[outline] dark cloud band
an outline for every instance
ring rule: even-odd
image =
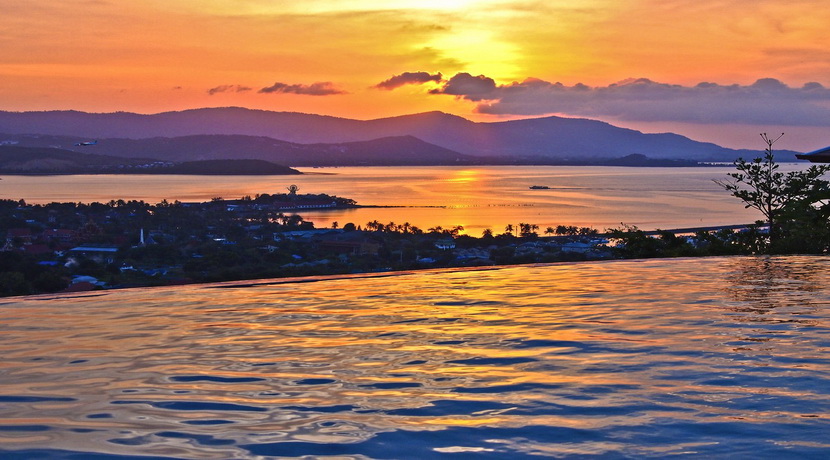
[[[253,89],[247,86],[237,85],[222,85],[212,88],[207,91],[209,95],[213,95],[218,93],[231,92],[245,92],[250,91]]]
[[[391,90],[409,84],[422,84],[430,82],[440,83],[443,80],[442,73],[430,74],[431,73],[420,71],[422,72],[406,72],[392,77],[374,86],[379,89]]]
[[[444,94],[478,103],[476,112],[489,114],[530,116],[553,114],[565,114],[573,116],[612,118],[620,120],[653,122],[666,121],[707,124],[714,123],[770,124],[794,126],[830,126],[830,90],[817,82],[808,83],[801,87],[791,87],[776,79],[764,77],[749,85],[724,85],[708,82],[687,86],[662,83],[643,78],[626,80],[603,87],[593,87],[582,84],[569,86],[533,78],[500,86],[492,78],[482,75],[474,76],[468,73],[459,73],[449,79],[440,81],[441,86],[428,92],[437,95]]]
[[[302,95],[321,96],[346,94],[346,91],[339,89],[331,82],[316,82],[309,85],[297,84],[289,84],[277,82],[272,85],[267,87],[261,88],[257,93],[286,93]]]

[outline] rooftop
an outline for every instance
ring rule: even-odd
[[[796,158],[803,160],[807,160],[813,163],[830,163],[830,146],[811,152],[803,154],[796,154]]]

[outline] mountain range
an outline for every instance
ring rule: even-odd
[[[93,145],[83,145],[82,138],[68,136],[0,134],[0,144],[34,148],[51,148],[86,153],[94,152],[111,157],[132,158],[151,158],[163,161],[179,162],[188,161],[257,159],[284,165],[305,166],[399,166],[465,164],[485,164],[481,158],[461,154],[420,140],[412,136],[389,137],[360,142],[304,144],[293,143],[262,136],[228,135],[222,134],[173,137],[157,137],[145,139],[108,138],[99,140]]]
[[[359,165],[489,164],[595,164],[622,157],[710,162],[732,161],[739,157],[752,158],[759,155],[758,151],[729,149],[710,143],[699,142],[673,133],[648,134],[595,120],[552,117],[483,123],[440,112],[431,112],[370,120],[358,120],[319,115],[228,107],[196,109],[147,115],[123,112],[109,113],[90,113],[73,111],[19,112],[0,111],[0,143],[31,147],[57,147],[81,152],[126,157],[152,158],[167,161],[186,161],[216,159],[259,159],[292,166]],[[95,146],[74,145],[90,139],[100,140]]]

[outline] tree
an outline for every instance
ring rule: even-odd
[[[519,223],[519,232],[520,236],[525,238],[537,236],[536,230],[538,230],[539,226],[535,224],[523,223]]]
[[[380,231],[383,229],[384,225],[377,220],[374,220],[370,222],[367,222],[365,226],[368,230],[375,231]]]
[[[773,145],[783,134],[773,139],[762,133],[761,137],[767,145],[764,156],[747,163],[742,157],[734,162],[737,172],[728,174],[732,180],[715,180],[716,183],[744,202],[746,208],[754,208],[761,212],[769,229],[768,251],[775,252],[781,245],[781,239],[794,229],[808,227],[819,229],[816,225],[821,216],[826,216],[828,208],[825,200],[830,199],[830,182],[820,178],[830,170],[828,165],[812,166],[805,170],[786,173],[778,172],[779,166],[774,160]],[[828,223],[825,217],[823,224]]]

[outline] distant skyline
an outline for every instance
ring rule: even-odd
[[[788,133],[775,147],[807,151],[830,145],[830,51],[826,47],[830,10],[822,0],[758,0],[751,2],[716,0],[547,0],[306,0],[298,3],[261,0],[144,0],[138,3],[113,0],[29,0],[25,2],[0,0],[0,110],[21,111],[60,110],[154,113],[203,107],[234,106],[368,119],[437,110],[482,122],[551,115],[591,118],[647,132],[673,132],[728,147],[762,149],[759,132]]]

